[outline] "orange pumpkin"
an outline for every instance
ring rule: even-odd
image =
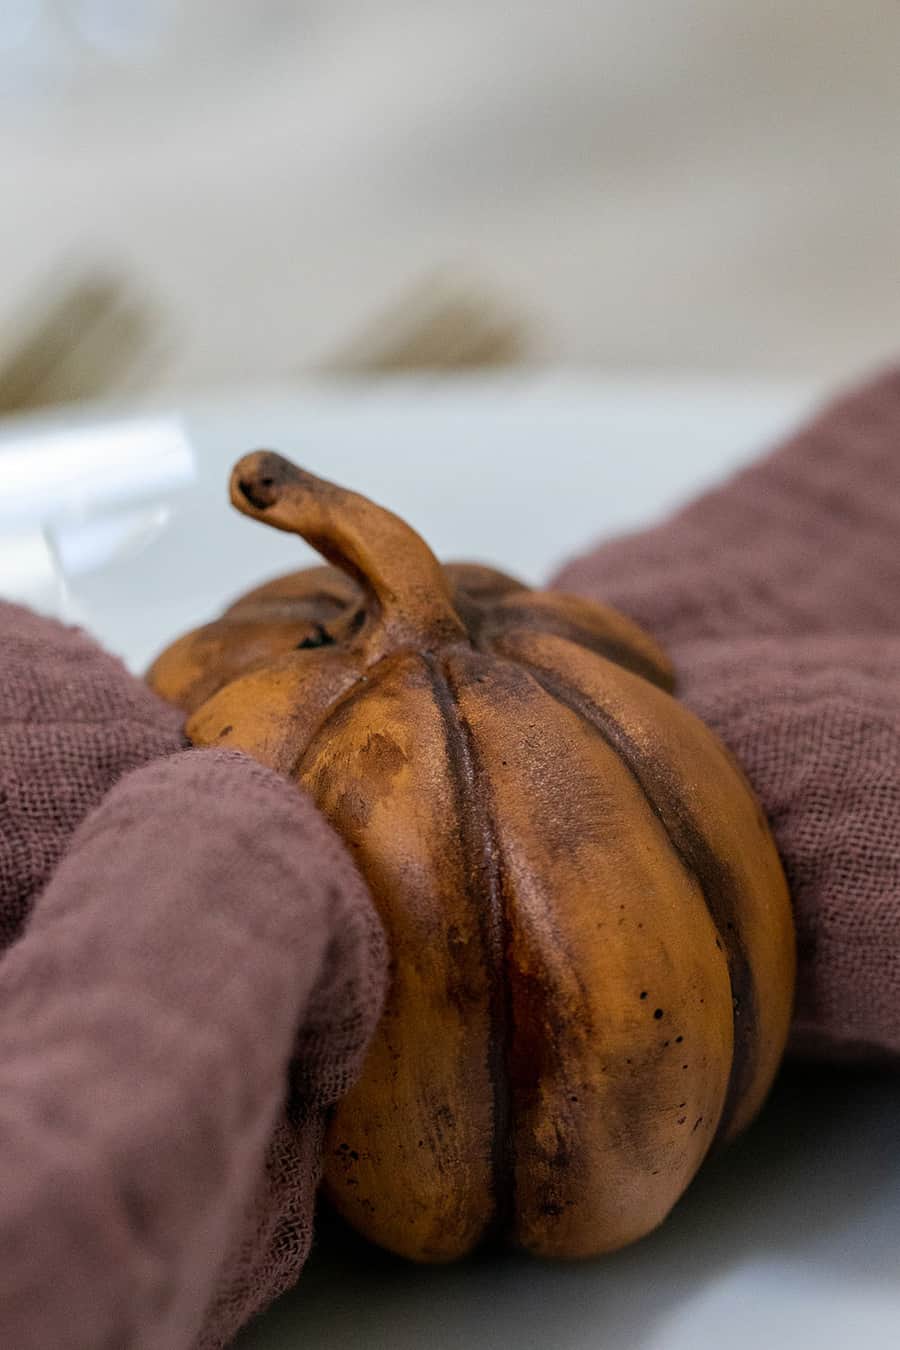
[[[390,996],[362,1074],[333,1117],[326,1147],[325,1184],[336,1207],[364,1234],[399,1253],[424,1261],[456,1258],[497,1236],[543,1256],[587,1256],[620,1247],[653,1229],[681,1195],[714,1142],[731,1137],[751,1120],[769,1089],[787,1037],[794,978],[794,934],[785,880],[765,819],[741,771],[709,730],[672,697],[669,661],[649,637],[612,609],[563,595],[531,590],[488,568],[440,565],[423,541],[396,516],[265,451],[241,459],[232,474],[232,502],[247,515],[302,536],[338,568],[316,568],[262,586],[161,654],[148,675],[153,688],[188,711],[187,734],[196,745],[241,747],[307,789],[353,851],[386,927],[393,956]]]

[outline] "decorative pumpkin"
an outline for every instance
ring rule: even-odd
[[[353,851],[383,919],[393,955],[391,993],[360,1080],[336,1110],[327,1138],[325,1180],[334,1205],[364,1234],[394,1251],[419,1260],[451,1260],[496,1237],[543,1256],[581,1257],[609,1251],[644,1235],[665,1217],[715,1141],[730,1138],[750,1121],[767,1093],[786,1043],[796,958],[786,883],[765,819],[740,769],[712,734],[671,696],[672,674],[666,657],[641,630],[609,607],[529,588],[485,567],[441,565],[414,531],[387,511],[268,452],[256,452],[236,464],[231,499],[244,514],[303,537],[338,568],[314,568],[253,590],[215,622],[182,638],[160,656],[148,675],[153,688],[188,711],[187,734],[196,745],[241,747],[307,789]]]

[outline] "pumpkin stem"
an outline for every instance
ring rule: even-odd
[[[326,559],[357,580],[365,595],[366,621],[362,631],[369,637],[377,631],[391,643],[427,640],[445,641],[466,635],[455,609],[443,568],[420,536],[394,514],[357,494],[315,476],[274,452],[259,450],[241,458],[232,471],[230,489],[231,501],[240,512],[285,531],[299,534]]]

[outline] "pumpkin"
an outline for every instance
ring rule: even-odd
[[[673,698],[671,665],[652,639],[614,610],[579,598],[529,589],[489,567],[442,566],[417,534],[393,514],[266,451],[244,457],[233,470],[230,497],[240,512],[307,539],[334,567],[317,567],[252,590],[215,622],[173,643],[148,672],[151,686],[188,712],[187,735],[195,745],[240,747],[307,789],[351,849],[385,925],[392,953],[391,992],[360,1077],[333,1114],[326,1141],[325,1184],[333,1204],[363,1234],[399,1254],[425,1261],[450,1260],[498,1238],[545,1257],[582,1257],[616,1249],[655,1228],[683,1192],[712,1146],[737,1134],[759,1110],[783,1053],[791,1009],[796,954],[786,883],[766,821],[737,764],[709,730]]]

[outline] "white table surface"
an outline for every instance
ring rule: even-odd
[[[69,604],[62,611],[58,597],[18,587],[20,598],[83,621],[138,670],[177,632],[211,617],[225,602],[257,581],[315,560],[302,541],[247,521],[226,504],[229,466],[248,448],[277,448],[311,470],[368,494],[410,520],[441,557],[490,561],[534,583],[596,536],[621,532],[651,520],[753,457],[804,413],[820,391],[814,384],[606,378],[553,373],[449,379],[399,378],[379,383],[339,382],[253,388],[201,397],[178,409],[90,409],[0,423],[0,463],[8,490],[0,500],[0,547],[19,557],[10,530],[32,538],[42,525],[50,527],[51,554],[58,554],[57,528],[73,538],[77,553],[102,551],[104,533],[127,513],[144,520],[162,509],[171,519],[143,547],[122,550],[97,568],[70,574]],[[17,592],[5,585],[0,551],[0,594]]]
[[[308,559],[298,542],[238,517],[225,504],[223,485],[231,460],[259,443],[277,447],[313,469],[372,494],[413,521],[441,554],[485,558],[534,580],[592,536],[623,530],[652,518],[750,458],[804,413],[819,391],[806,387],[606,380],[550,376],[436,384],[420,381],[252,390],[198,401],[177,414],[97,411],[0,427],[0,470],[46,477],[46,490],[23,494],[31,513],[74,532],[81,551],[116,515],[108,500],[99,515],[88,490],[63,489],[42,466],[54,445],[84,458],[102,435],[135,446],[135,425],[155,417],[174,464],[185,447],[190,476],[173,490],[134,489],[144,513],[168,504],[172,520],[148,546],[71,576],[71,596],[46,603],[79,608],[94,630],[139,669],[163,642],[253,582]],[[448,1268],[417,1268],[379,1254],[327,1225],[300,1285],[244,1334],[242,1350],[456,1350],[758,1350],[846,1350],[858,1342],[870,1350],[900,1343],[900,1079],[808,1069],[787,1075],[757,1125],[723,1157],[710,1163],[662,1229],[630,1250],[594,1263],[552,1267],[509,1256]],[[0,511],[0,545],[24,523]]]
[[[554,1266],[512,1256],[449,1267],[415,1267],[391,1258],[327,1227],[297,1287],[243,1334],[239,1350],[514,1350],[855,1350],[894,1350],[900,1332],[900,1078],[797,1069],[787,1070],[759,1120],[727,1153],[708,1163],[662,1228],[635,1246],[595,1262]]]

